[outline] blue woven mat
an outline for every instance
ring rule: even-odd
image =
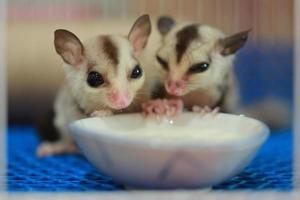
[[[89,164],[87,160],[81,156],[69,155],[52,157],[40,159],[35,157],[35,152],[38,142],[34,128],[30,126],[10,126],[8,130],[8,167],[7,182],[9,191],[102,191],[123,190],[122,185],[116,183],[110,178],[102,174]],[[265,189],[286,190],[292,189],[292,135],[290,130],[274,133],[261,149],[254,160],[242,173],[219,185],[213,188],[219,190],[252,189],[259,190]]]

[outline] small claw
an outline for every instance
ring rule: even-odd
[[[211,115],[214,116],[218,113],[220,109],[219,107],[214,107],[216,108],[212,109],[211,108],[207,106],[201,107],[197,105],[195,105],[192,107],[192,111],[195,112],[200,113],[200,115],[204,115],[209,113],[213,114]]]
[[[203,109],[199,106],[195,105],[192,107],[192,112],[202,112]]]
[[[94,112],[90,114],[90,117],[97,117],[97,113],[96,112],[98,111],[94,111]]]
[[[158,115],[161,114],[161,110],[157,107],[154,107],[153,109],[153,113],[158,114]]]
[[[183,104],[182,100],[178,99],[172,99],[168,101],[167,102],[167,110],[169,110],[170,115],[168,116],[173,117],[174,117],[182,113],[183,109]]]
[[[198,113],[202,116],[204,116],[208,111],[209,113],[209,109],[210,110],[208,106],[203,107],[196,105],[195,104],[192,108],[192,112],[194,112]]]
[[[216,107],[216,109],[215,107],[211,113],[214,117],[215,116],[219,113],[220,109],[220,107]]]
[[[204,106],[204,109],[205,113],[208,113],[212,111],[210,107],[206,106]]]
[[[166,113],[166,116],[171,117],[177,116],[176,115],[176,109],[174,107],[170,107],[170,109],[169,107]]]

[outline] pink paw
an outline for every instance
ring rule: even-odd
[[[157,116],[160,117],[165,116],[169,117],[173,117],[178,115],[181,113],[182,113],[183,108],[183,104],[182,100],[176,99],[156,99],[158,100],[153,100],[143,104],[142,105],[143,112],[145,117]]]
[[[211,108],[207,106],[201,107],[196,105],[192,107],[192,111],[195,112],[205,115],[204,114],[210,113],[214,116],[218,113],[220,109],[219,107],[214,107],[216,108],[212,109]]]

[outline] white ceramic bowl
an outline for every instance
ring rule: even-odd
[[[141,114],[124,114],[101,118],[89,118],[80,120],[73,122],[70,126],[76,141],[83,153],[88,159],[93,164],[103,173],[111,177],[116,181],[130,187],[139,188],[157,189],[184,188],[192,188],[209,187],[219,183],[241,172],[249,163],[255,155],[258,149],[266,139],[269,133],[268,127],[260,121],[242,116],[221,113],[215,116],[209,114],[202,116],[197,113],[185,113],[171,121],[165,120],[158,122],[154,120],[144,120]],[[166,138],[166,132],[174,133],[180,130],[185,137],[175,137],[172,139],[158,139],[150,138],[148,133],[147,137],[142,137],[142,134],[150,130],[157,131],[162,134],[162,138]],[[199,134],[199,138],[188,139],[192,135]],[[212,137],[206,136],[212,132]],[[129,132],[134,132],[129,136]],[[221,137],[216,137],[217,133]],[[201,138],[201,134],[205,136]]]

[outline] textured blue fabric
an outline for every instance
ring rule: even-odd
[[[40,159],[36,158],[35,152],[38,142],[35,130],[32,126],[10,126],[8,130],[8,167],[7,182],[9,191],[102,191],[123,190],[122,185],[116,183],[108,177],[98,172],[84,157],[77,155],[72,155],[58,156]],[[269,139],[260,150],[252,163],[239,175],[232,178],[224,183],[214,187],[217,190],[252,189],[256,189],[260,190],[264,189],[287,190],[292,189],[292,135],[290,130],[274,132]]]

